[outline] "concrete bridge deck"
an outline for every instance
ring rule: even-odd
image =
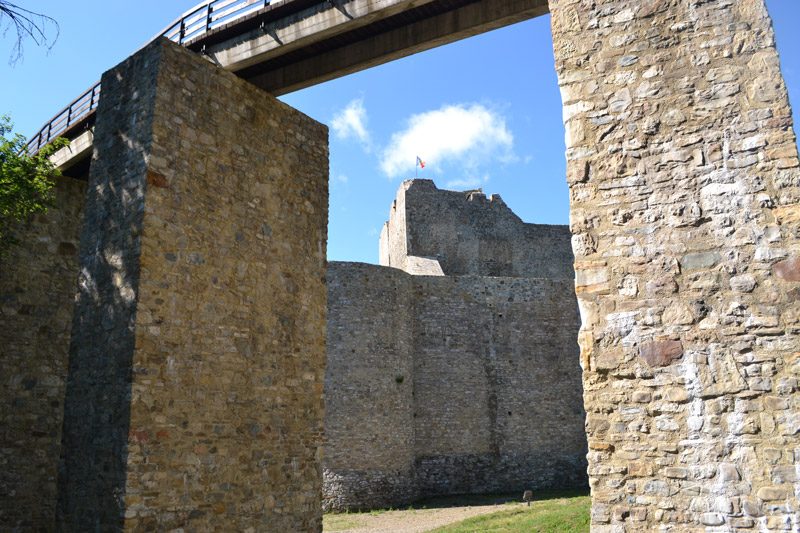
[[[204,56],[217,65],[278,96],[445,44],[548,13],[548,0],[273,0],[207,0],[183,15],[158,35],[169,38]],[[67,107],[32,138],[30,146],[36,150],[58,136],[67,136],[74,143],[53,156],[62,171],[78,165],[72,174],[85,174],[86,159],[91,153],[94,111],[101,88],[98,83]]]

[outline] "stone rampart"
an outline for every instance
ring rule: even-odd
[[[573,274],[569,227],[565,226],[524,223],[496,194],[487,197],[480,189],[468,191],[448,191],[438,189],[431,180],[415,179],[403,183],[391,208],[389,220],[385,223],[380,240],[380,264],[412,272],[413,267],[407,263],[413,258],[431,258],[437,260],[444,274],[449,276],[468,275],[572,279]]]
[[[54,193],[57,206],[14,226],[11,232],[20,243],[9,250],[7,257],[0,257],[0,342],[3,354],[0,369],[0,503],[0,530],[33,531],[52,531],[56,502],[56,486],[67,370],[67,356],[78,271],[78,250],[86,193],[86,182],[65,177],[57,178]]]
[[[414,392],[416,476],[420,495],[482,492],[583,486],[586,482],[586,446],[578,351],[575,334],[580,325],[572,280],[470,276],[446,277],[412,276],[408,281],[416,301],[414,319]]]
[[[381,241],[383,259],[389,253],[404,270],[356,263],[330,263],[328,274],[328,330],[324,474],[324,506],[335,509],[368,508],[403,505],[420,496],[578,486],[586,483],[586,446],[577,340],[579,320],[570,264],[559,257],[570,253],[568,228],[524,224],[496,197],[489,201],[473,192],[440,191],[428,180],[413,180],[402,184]],[[404,236],[424,233],[409,221],[437,228],[446,223],[459,239],[448,238],[444,250],[478,250],[489,242],[500,242],[500,234],[491,237],[493,219],[505,227],[503,242],[512,247],[516,258],[535,255],[532,250],[554,250],[555,261],[562,260],[559,279],[478,275],[446,276],[437,259],[446,260],[446,253],[436,254],[433,248],[423,250],[432,257],[402,256],[415,238]],[[491,271],[524,272],[510,255],[488,264],[462,256],[448,264]]]
[[[406,283],[408,276],[399,270],[357,263],[328,262],[328,313],[325,391],[324,504],[327,508],[344,509],[352,507],[374,508],[397,502],[409,502],[416,496],[414,465],[415,429],[414,406],[413,325],[413,299]]]

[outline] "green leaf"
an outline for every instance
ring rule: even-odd
[[[1,115],[0,120],[0,254],[5,255],[8,249],[17,242],[9,233],[9,225],[15,221],[22,221],[32,214],[47,211],[48,207],[54,206],[54,197],[52,191],[54,180],[60,173],[48,158],[57,150],[69,144],[68,139],[58,138],[34,155],[27,150],[26,140],[21,134],[12,135],[13,126],[8,115]]]

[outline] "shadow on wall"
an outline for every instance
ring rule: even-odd
[[[57,525],[66,530],[77,530],[84,524],[101,523],[105,529],[122,529],[124,521],[129,443],[141,437],[130,433],[130,414],[136,314],[145,195],[148,180],[146,155],[152,132],[153,102],[155,98],[155,77],[135,84],[126,79],[144,58],[137,54],[103,77],[104,92],[98,108],[95,151],[91,165],[79,259],[79,275],[69,354],[62,447],[58,484]]]

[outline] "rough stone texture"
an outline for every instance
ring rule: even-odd
[[[448,276],[467,275],[550,278],[555,279],[572,279],[573,275],[569,228],[565,226],[532,224],[525,223],[511,211],[497,194],[487,198],[480,189],[467,191],[440,191],[431,180],[416,179],[404,182],[392,206],[389,219],[384,225],[380,240],[380,265],[396,267],[414,274],[438,274],[430,260],[439,262],[441,272]]]
[[[520,277],[444,276],[436,260],[428,257],[424,271],[415,257],[393,257],[410,271],[356,263],[330,263],[328,274],[328,342],[325,387],[326,398],[323,506],[332,510],[404,505],[418,496],[578,486],[586,484],[586,444],[576,337],[579,325],[570,261],[562,266],[562,279]],[[517,257],[548,256],[552,245],[556,258],[570,246],[566,228],[522,224],[504,205],[482,199],[477,205],[474,194],[437,190],[429,180],[404,182],[391,211],[392,227],[385,229],[381,247],[392,246],[396,255],[406,241],[390,237],[421,234],[414,222],[439,227],[449,220],[461,240],[443,239],[445,245],[475,250],[485,243],[483,231],[513,218],[518,224],[506,237]],[[495,261],[480,268],[512,272],[512,265]],[[467,265],[471,259],[463,255],[458,262]],[[552,236],[562,234],[561,243]]]
[[[414,370],[412,354],[413,344],[413,298],[407,285],[401,282],[408,276],[395,269],[356,263],[329,262],[328,267],[328,322],[325,385],[325,439],[323,465],[324,478],[323,503],[326,509],[372,508],[408,503],[416,496],[414,469]]]
[[[79,285],[72,332],[58,496],[58,528],[69,531],[112,530],[261,531],[321,531],[320,497],[325,325],[325,255],[327,208],[327,129],[243,81],[164,39],[155,41],[103,76],[84,230],[81,240]]]
[[[0,531],[52,531],[55,513],[57,468],[60,446],[68,346],[78,268],[78,248],[86,194],[86,183],[62,176],[56,179],[55,193],[57,208],[50,208],[46,214],[37,214],[12,229],[20,244],[11,249],[7,257],[0,260],[0,343],[3,347],[0,373]]]
[[[796,529],[800,488],[795,476],[798,469],[800,321],[796,267],[800,249],[800,175],[793,123],[764,0],[550,0],[555,58],[564,107],[576,284],[582,316],[580,339],[587,424],[593,531],[768,531]]]

